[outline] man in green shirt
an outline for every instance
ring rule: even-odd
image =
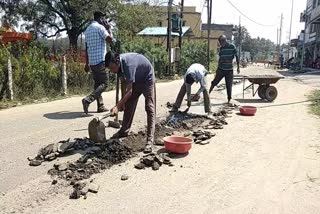
[[[227,92],[228,98],[228,104],[232,98],[232,94],[233,74],[233,62],[234,58],[236,58],[237,66],[237,73],[239,74],[240,72],[239,59],[236,48],[233,44],[227,42],[226,36],[224,35],[223,35],[219,37],[220,48],[219,57],[218,68],[214,79],[211,83],[211,86],[209,92],[210,94],[216,85],[217,86],[222,79],[223,78],[225,78]]]

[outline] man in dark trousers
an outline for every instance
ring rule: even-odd
[[[147,114],[147,141],[143,152],[147,153],[152,152],[152,146],[154,142],[155,122],[155,95],[154,88],[155,80],[154,69],[149,60],[143,55],[136,53],[117,54],[109,51],[106,56],[105,61],[106,65],[112,73],[118,73],[121,77],[121,84],[125,83],[126,87],[126,91],[123,97],[116,106],[111,109],[111,113],[114,115],[120,111],[125,110],[121,129],[111,138],[119,138],[128,136],[129,130],[130,130],[137,105],[140,95],[143,94],[145,98],[145,110]]]
[[[206,81],[206,77],[208,73],[208,72],[203,65],[196,63],[195,63],[190,66],[186,72],[184,77],[184,81],[183,85],[182,85],[172,109],[171,112],[177,112],[181,105],[186,93],[187,95],[187,102],[188,110],[191,105],[191,101],[196,101],[200,98],[200,94],[203,93],[204,101],[204,108],[206,113],[210,113],[211,109],[209,95],[208,91],[206,87],[207,86]],[[191,87],[195,81],[195,83],[200,83],[200,87],[196,94],[192,97],[191,96]]]
[[[108,79],[108,74],[106,70],[104,59],[107,51],[107,43],[112,44],[112,34],[110,28],[110,26],[105,18],[105,14],[99,11],[94,13],[94,20],[87,28],[85,32],[86,52],[86,63],[85,68],[86,72],[92,71],[94,82],[94,90],[91,94],[86,97],[82,99],[83,109],[86,114],[88,114],[88,110],[90,103],[96,100],[97,102],[97,112],[103,112],[107,111],[106,107],[104,106],[103,99],[101,95],[107,87]]]
[[[226,36],[224,35],[223,35],[219,37],[220,48],[219,57],[218,68],[214,79],[211,83],[211,86],[209,92],[210,94],[216,85],[217,86],[222,79],[223,78],[225,78],[226,87],[227,91],[228,99],[228,103],[230,103],[232,96],[233,74],[233,62],[234,58],[236,58],[237,66],[237,73],[239,74],[240,72],[239,57],[238,58],[236,47],[232,44],[227,42]]]

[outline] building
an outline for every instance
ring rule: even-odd
[[[185,6],[183,12],[183,16],[182,29],[183,42],[190,41],[207,41],[208,35],[208,24],[202,24],[201,13],[196,11],[196,7],[192,6]],[[139,36],[147,37],[153,40],[156,44],[163,45],[167,45],[167,30],[168,22],[167,18],[168,12],[168,6],[161,6],[156,8],[160,11],[159,15],[158,26],[149,27],[145,29],[138,33]],[[233,25],[227,25],[211,24],[210,43],[210,49],[215,51],[217,54],[218,46],[218,39],[220,35],[225,34],[230,41],[234,38],[232,34],[234,27]],[[172,47],[177,47],[179,39],[179,33],[172,33]],[[174,14],[180,14],[179,7],[174,6],[172,12]]]
[[[300,16],[300,21],[305,23],[307,25],[306,26],[305,30],[301,31],[297,44],[298,49],[301,53],[303,43],[304,41],[305,47],[305,61],[308,67],[309,66],[310,66],[315,59],[319,56],[320,56],[320,0],[307,0],[306,10],[303,11]]]

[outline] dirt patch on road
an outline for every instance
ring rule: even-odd
[[[87,180],[93,175],[111,167],[116,164],[120,164],[133,157],[143,150],[146,140],[146,132],[141,131],[137,133],[132,133],[127,137],[123,139],[110,139],[103,143],[96,143],[87,138],[82,138],[70,139],[46,146],[40,150],[35,158],[29,158],[30,166],[37,166],[46,161],[51,161],[59,157],[61,158],[73,152],[78,152],[83,155],[77,161],[64,163],[55,163],[53,167],[47,172],[53,177],[52,185],[58,184],[58,179],[66,180],[69,184],[73,186],[73,190],[69,198],[76,199],[82,196],[86,197],[87,192],[97,193],[99,188],[94,184],[88,183]],[[189,114],[185,112],[180,112],[170,115],[167,119],[162,121],[156,125],[155,138],[155,144],[163,147],[163,137],[174,135],[187,136],[193,138],[196,144],[205,145],[209,143],[211,138],[215,136],[209,129],[222,129],[223,125],[227,125],[225,118],[237,108],[236,106],[226,106],[211,116],[205,116]],[[140,160],[143,165],[152,167],[156,171],[163,163],[167,165],[172,165],[168,155],[164,155],[160,156],[153,153],[144,157]]]

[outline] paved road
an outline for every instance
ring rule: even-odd
[[[41,146],[71,137],[87,136],[86,127],[92,117],[83,117],[81,112],[80,97],[72,98],[48,103],[18,107],[0,112],[1,123],[0,128],[2,136],[0,143],[0,192],[5,192],[0,197],[0,213],[100,213],[104,212],[113,213],[308,213],[318,213],[320,209],[320,166],[319,119],[308,113],[308,103],[295,103],[306,100],[305,95],[315,88],[315,82],[291,77],[278,83],[279,97],[274,103],[265,103],[246,94],[246,100],[239,100],[241,103],[255,105],[259,107],[256,117],[242,117],[235,114],[229,121],[229,125],[223,130],[219,131],[211,143],[206,146],[195,146],[186,158],[174,160],[175,168],[162,168],[156,172],[146,170],[141,172],[133,169],[134,159],[121,166],[116,166],[94,177],[102,187],[97,195],[90,195],[87,200],[67,200],[70,189],[58,185],[52,186],[46,173],[53,163],[48,163],[35,168],[29,167],[26,158],[35,154]],[[182,81],[175,81],[158,85],[158,116],[166,116],[165,102],[174,100]],[[142,99],[135,120],[136,128],[142,128],[146,121]],[[245,70],[247,72],[271,73],[272,71],[252,67]],[[131,176],[127,182],[119,181],[123,172]],[[225,98],[216,90],[210,97],[214,98]],[[110,92],[104,95],[106,100],[113,100],[114,93]],[[235,86],[235,96],[239,95],[241,86]],[[77,158],[73,155],[70,159]]]

